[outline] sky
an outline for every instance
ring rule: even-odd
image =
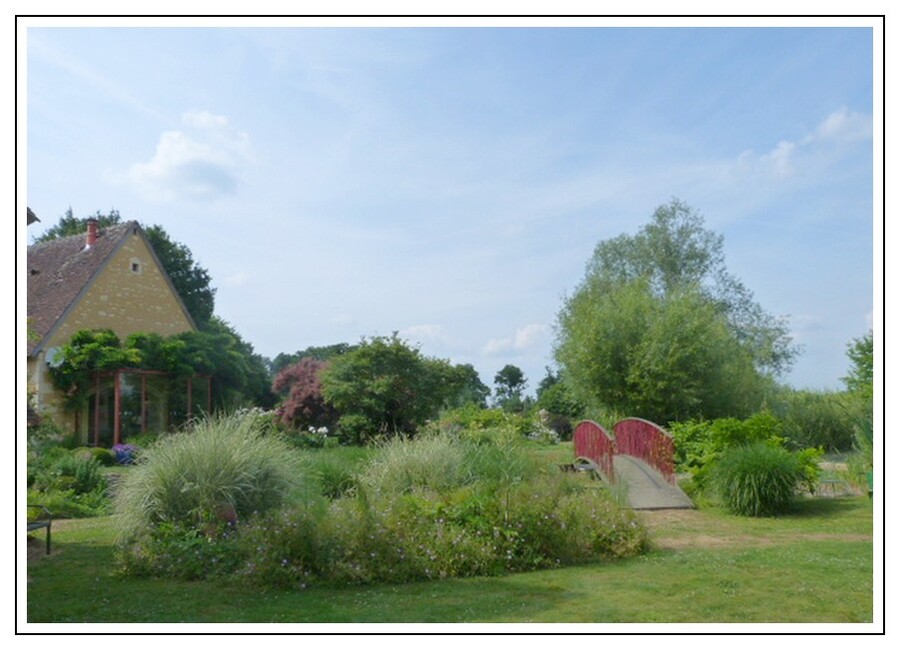
[[[397,333],[428,356],[474,365],[487,385],[506,363],[523,369],[531,394],[553,363],[556,315],[581,280],[596,243],[641,229],[659,206],[676,197],[704,216],[708,228],[724,236],[727,269],[746,284],[767,313],[783,317],[802,352],[782,381],[797,388],[838,390],[849,367],[846,344],[881,324],[876,278],[883,218],[872,184],[880,182],[876,141],[882,125],[873,77],[873,30],[863,21],[817,21],[814,27],[716,26],[602,27],[588,21],[568,27],[453,27],[434,20],[429,27],[245,26],[222,20],[214,27],[108,26],[98,19],[95,24],[34,21],[21,45],[27,57],[25,132],[27,205],[42,219],[22,236],[29,242],[71,209],[79,218],[116,208],[124,219],[160,225],[210,272],[218,313],[264,356]]]

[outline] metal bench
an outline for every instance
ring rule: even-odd
[[[52,514],[44,505],[28,504],[27,508],[29,511],[39,509],[41,512],[41,518],[27,521],[27,529],[29,533],[43,528],[46,529],[46,554],[49,555],[51,551],[51,532]]]

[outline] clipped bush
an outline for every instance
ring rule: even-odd
[[[107,467],[113,466],[116,462],[115,455],[108,449],[101,447],[90,447],[90,455],[102,466]]]
[[[732,448],[724,454],[713,469],[713,480],[723,504],[731,513],[748,516],[770,516],[787,512],[793,503],[799,488],[806,480],[802,465],[797,456],[782,448],[763,442]]]
[[[207,529],[270,510],[281,505],[291,491],[300,487],[303,474],[298,458],[288,445],[279,439],[262,434],[252,419],[233,416],[210,416],[183,432],[163,438],[158,443],[143,451],[139,462],[125,475],[116,495],[115,505],[124,537],[152,531],[163,524],[173,524],[190,530]]]

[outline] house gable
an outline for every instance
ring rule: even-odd
[[[28,367],[28,386],[36,409],[63,424],[62,398],[52,385],[47,366],[47,352],[68,343],[76,332],[83,329],[110,329],[123,339],[133,333],[145,332],[168,336],[197,329],[137,221],[110,227],[98,233],[87,247],[85,234],[36,244],[28,249],[28,309],[29,327],[37,333],[37,339],[29,344]]]
[[[111,329],[122,339],[136,332],[150,332],[166,336],[195,329],[193,324],[144,238],[132,233],[126,237],[56,328],[47,342],[49,347],[66,344],[77,331],[84,329]]]
[[[197,329],[138,224],[130,222],[108,228],[88,247],[84,247],[85,237],[81,235],[43,243],[29,249],[28,316],[40,339],[31,345],[30,356],[52,347],[65,344],[79,329],[110,329],[123,338],[135,332],[153,332],[164,336]]]

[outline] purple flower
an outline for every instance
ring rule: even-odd
[[[122,465],[129,465],[134,463],[136,453],[138,449],[136,446],[128,444],[120,444],[122,443],[112,446],[112,451],[114,455],[116,463]]]

